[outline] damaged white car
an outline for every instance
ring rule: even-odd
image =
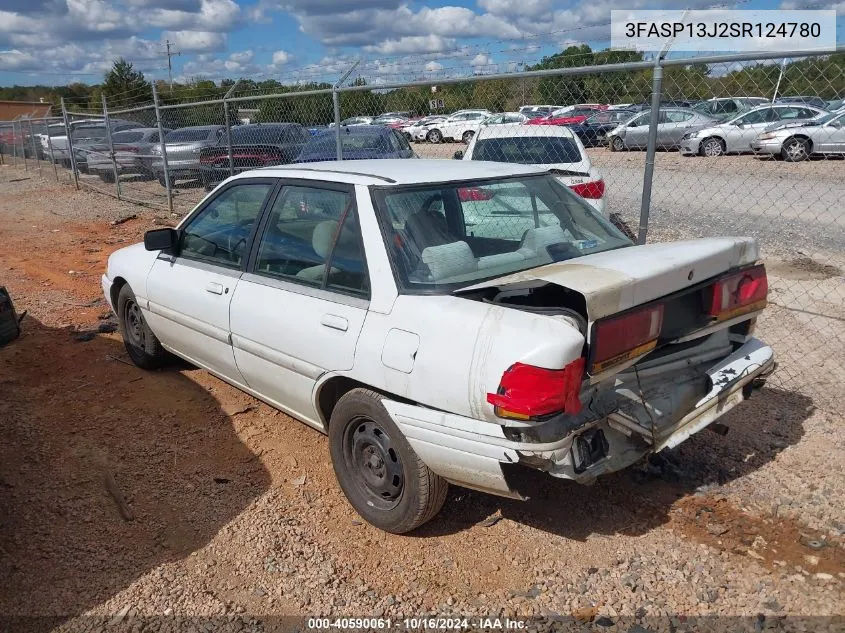
[[[370,523],[390,532],[405,533],[434,517],[445,501],[447,482],[521,499],[532,494],[517,484],[520,469],[540,469],[552,476],[586,482],[685,440],[741,402],[774,368],[773,350],[753,336],[756,319],[767,303],[767,278],[753,239],[725,238],[637,246],[553,175],[537,167],[485,162],[374,160],[271,167],[239,174],[214,189],[176,228],[148,231],[144,242],[113,253],[102,281],[105,295],[117,314],[129,356],[142,368],[157,368],[175,354],[327,434],[337,480],[356,511]]]

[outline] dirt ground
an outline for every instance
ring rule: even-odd
[[[725,418],[730,434],[701,433],[667,455],[585,487],[537,475],[534,498],[523,504],[453,487],[440,517],[409,536],[387,535],[360,521],[335,485],[325,437],[199,370],[183,364],[149,373],[131,366],[101,295],[99,280],[110,252],[141,239],[145,229],[175,221],[169,216],[5,166],[0,168],[0,284],[8,288],[22,317],[22,337],[0,350],[0,619],[6,630],[159,631],[176,622],[191,626],[185,630],[271,630],[281,616],[380,616],[394,618],[428,615],[470,617],[468,628],[481,628],[476,616],[532,617],[531,631],[549,627],[557,616],[571,616],[570,624],[610,631],[688,630],[697,617],[706,630],[759,630],[762,625],[797,629],[843,631],[845,602],[845,428],[836,403],[844,394],[840,349],[829,347],[814,363],[784,369],[802,374],[803,383],[824,384],[825,398],[782,381],[764,389]],[[772,286],[790,292],[795,283],[841,284],[841,268],[788,258],[772,262]],[[789,330],[783,341],[813,341],[819,325],[804,315],[775,306],[761,323],[761,335]]]

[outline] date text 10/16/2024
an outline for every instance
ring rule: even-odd
[[[527,626],[527,620],[494,617],[460,618],[409,617],[400,619],[380,618],[308,618],[307,623],[307,630],[386,630],[425,631],[476,630],[480,629],[495,630],[524,630]]]

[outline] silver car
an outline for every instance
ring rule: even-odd
[[[657,147],[661,149],[674,149],[679,147],[682,138],[689,132],[714,124],[716,120],[711,117],[687,108],[660,108],[657,129]],[[645,110],[621,124],[607,133],[608,143],[612,151],[619,151],[647,147],[649,126],[651,114],[649,110]]]
[[[823,113],[823,111],[809,105],[780,105],[776,104],[756,108],[719,124],[687,133],[682,139],[680,146],[680,153],[690,155],[699,155],[711,157],[719,156],[729,153],[751,152],[751,143],[762,131],[781,122],[809,119]]]
[[[805,122],[801,125],[787,126],[764,132],[751,142],[751,147],[754,152],[760,154],[781,155],[785,161],[795,162],[805,160],[814,154],[845,154],[845,111],[840,112],[832,112]]]
[[[118,132],[112,134],[112,144],[114,148],[114,156],[118,174],[128,174],[150,176],[154,174],[151,165],[153,158],[153,148],[159,147],[160,143],[159,131],[157,127],[151,128],[140,128]],[[91,148],[92,152],[88,158],[88,172],[97,175],[106,182],[114,182],[114,165],[109,154],[110,148],[107,142],[102,142]],[[165,129],[165,135],[171,130]]]
[[[202,149],[218,144],[223,137],[226,129],[221,125],[209,125],[186,127],[174,130],[164,136],[164,141],[171,184],[178,179],[199,178],[201,173],[199,157]],[[161,145],[152,147],[152,154],[158,157],[152,160],[151,168],[161,185],[165,187],[164,162],[161,157]]]

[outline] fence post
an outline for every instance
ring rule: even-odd
[[[73,149],[69,119],[64,97],[61,97],[61,105],[66,134],[67,145],[67,149],[69,153],[71,167],[73,175],[75,186],[78,191],[79,187],[79,182],[78,173],[76,167],[75,158]]]
[[[32,147],[33,152],[38,168],[39,176],[42,176],[42,171],[41,162],[38,156],[38,151],[37,147],[35,143],[35,137],[32,124],[32,119],[27,120],[29,126],[30,140]]]
[[[676,37],[672,36],[665,43],[655,58],[653,74],[653,84],[645,166],[644,173],[639,226],[637,244],[645,244],[647,235],[650,210],[657,136],[657,126],[659,122],[659,114],[662,90],[663,68],[662,63]],[[686,9],[680,18],[680,24],[684,22],[690,10]]]
[[[342,146],[340,126],[340,119],[339,89],[346,80],[360,63],[360,59],[355,61],[353,65],[344,73],[332,87],[332,94],[335,128],[336,150],[336,160],[342,160]]]
[[[23,120],[18,120],[18,126],[20,139],[21,151],[25,171],[28,171],[28,167],[27,160],[25,155],[26,151],[24,136],[23,125]],[[16,134],[15,138],[16,140],[17,136]],[[15,144],[17,141],[15,140]]]
[[[46,129],[48,149],[50,156],[50,161],[54,168],[54,174],[57,182],[60,182],[60,179],[58,175],[58,171],[54,155],[51,137],[50,134],[50,126],[48,122]]]
[[[234,175],[234,167],[232,146],[231,137],[231,124],[227,99],[233,94],[240,82],[238,78],[223,97],[224,119],[226,136],[229,170],[230,177]]]
[[[121,200],[121,190],[118,169],[115,154],[109,115],[108,115],[106,96],[104,92],[102,95],[102,100],[104,119],[109,147],[109,152],[112,164],[117,198]]]
[[[171,214],[173,213],[173,204],[171,184],[167,156],[166,145],[164,139],[163,125],[161,119],[159,100],[155,82],[152,82],[152,90],[156,120],[156,125],[159,131],[160,148],[163,164],[165,183],[168,205],[168,209]]]

